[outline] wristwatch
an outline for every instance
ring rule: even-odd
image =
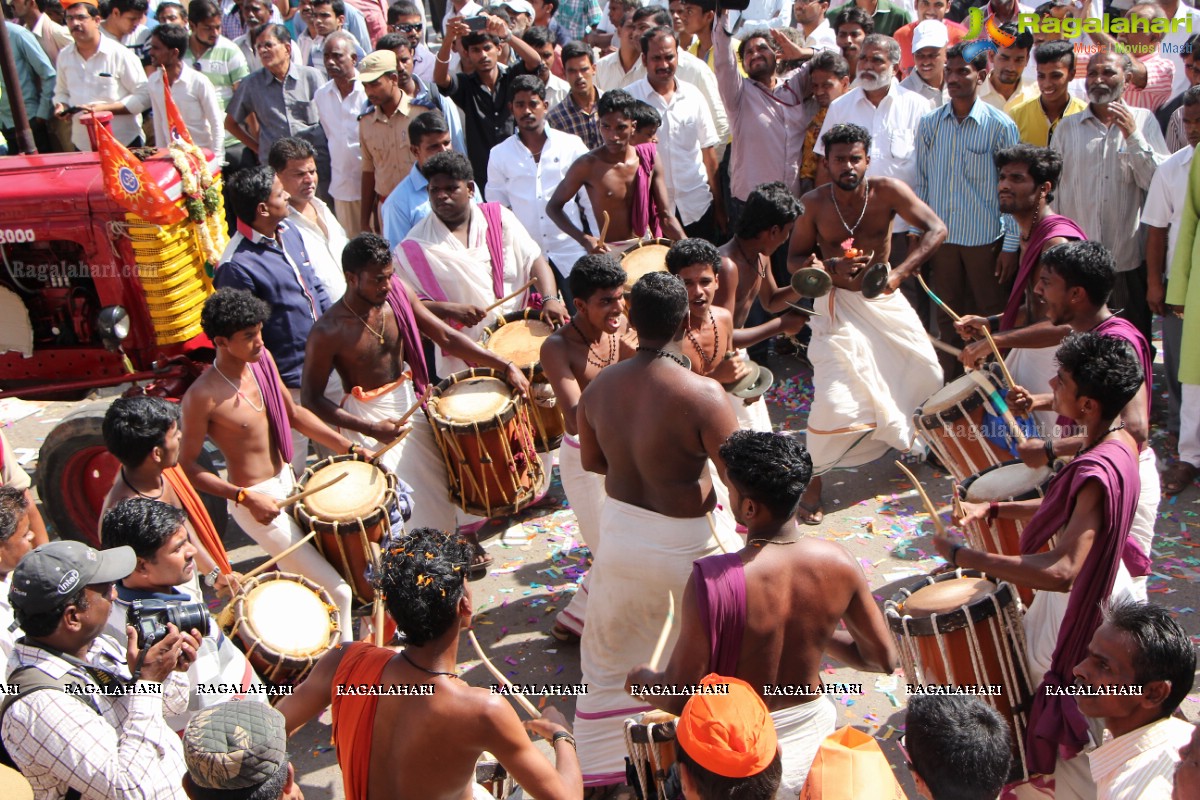
[[[205,585],[211,588],[215,586],[217,580],[220,575],[220,571],[219,567],[215,567],[203,577]]]

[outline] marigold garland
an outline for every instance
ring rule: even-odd
[[[223,238],[219,224],[214,224],[220,205],[221,197],[203,151],[197,146],[180,139],[174,139],[167,150],[180,177],[184,206],[202,249],[206,261],[214,266],[219,262],[221,250],[217,243]]]

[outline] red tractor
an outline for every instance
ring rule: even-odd
[[[213,287],[196,227],[188,221],[164,227],[139,219],[111,201],[105,193],[100,158],[94,153],[13,156],[0,159],[0,397],[72,399],[96,388],[133,384],[125,394],[148,393],[177,401],[214,355],[199,326],[200,309]],[[36,477],[44,512],[61,536],[96,543],[99,508],[117,473],[117,462],[104,448],[100,427],[109,400],[89,402],[72,411],[50,432],[41,448]],[[180,203],[181,178],[165,150],[143,162],[151,177]],[[224,501],[205,497],[218,531],[223,530],[226,514]],[[220,453],[214,449],[205,453],[210,469],[220,467]]]

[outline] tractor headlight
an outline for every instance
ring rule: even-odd
[[[99,312],[96,323],[97,331],[101,338],[107,342],[120,343],[130,334],[130,326],[128,313],[125,308],[119,305],[103,307]]]

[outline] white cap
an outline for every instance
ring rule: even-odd
[[[924,20],[915,27],[912,40],[912,49],[913,53],[925,48],[943,48],[948,45],[949,39],[946,27],[942,21],[936,20]]]

